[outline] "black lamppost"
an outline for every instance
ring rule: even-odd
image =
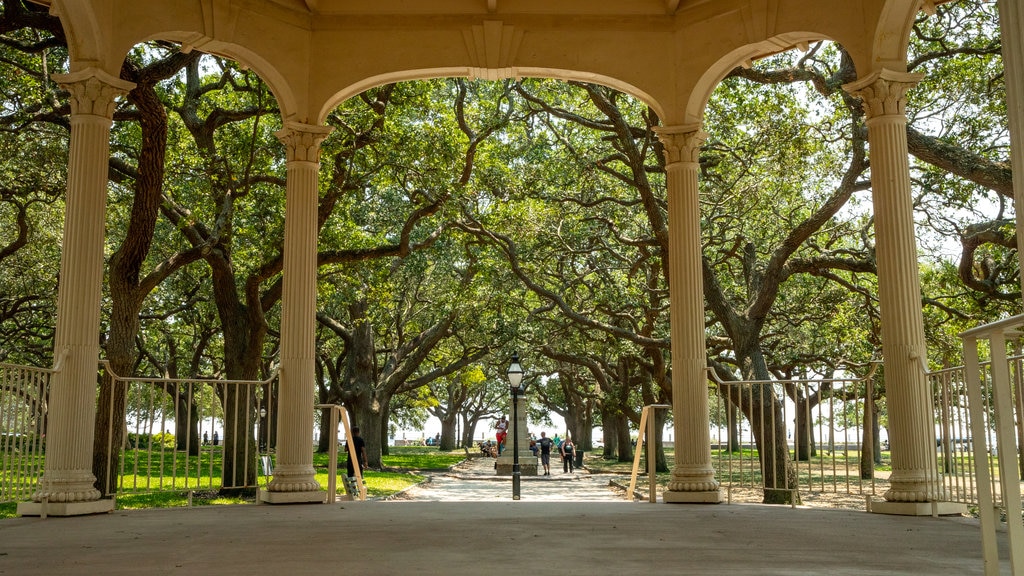
[[[513,407],[513,420],[512,424],[513,440],[513,466],[512,470],[513,490],[513,500],[520,500],[520,491],[521,473],[519,460],[518,429],[518,397],[525,394],[526,385],[523,381],[524,371],[519,362],[518,352],[514,352],[507,373],[509,381]]]

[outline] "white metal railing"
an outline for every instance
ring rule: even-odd
[[[1021,391],[1011,378],[1011,360],[1007,353],[1008,337],[1019,338],[1024,327],[1024,316],[1016,316],[966,331],[962,333],[971,434],[971,447],[974,456],[985,575],[994,575],[1000,572],[996,535],[1000,508],[1005,511],[1007,539],[1009,544],[1011,574],[1024,574],[1024,522],[1022,518],[1019,447],[1015,431],[1015,412],[1021,397]],[[979,356],[979,344],[988,340],[991,359],[990,370],[983,371]],[[991,463],[993,451],[997,452],[998,466],[994,468]],[[995,443],[991,444],[989,431],[995,430]],[[1015,374],[1020,378],[1019,363]],[[997,450],[987,450],[990,445]],[[1001,492],[1001,500],[995,496]]]
[[[710,406],[712,447],[712,463],[725,490],[727,503],[732,501],[734,492],[743,489],[761,491],[768,489],[792,491],[790,502],[795,505],[798,493],[807,504],[826,495],[842,494],[865,500],[867,506],[885,481],[876,477],[874,462],[862,463],[864,456],[872,461],[880,452],[869,421],[867,410],[873,406],[873,376],[878,363],[872,363],[865,377],[752,381],[724,381],[709,369],[713,398]],[[757,439],[777,434],[784,427],[786,431],[785,438],[772,438],[788,450],[792,471],[778,470],[778,458],[761,459]],[[766,487],[765,476],[776,479]],[[769,474],[765,474],[765,466],[772,467]]]
[[[992,363],[987,361],[978,363],[982,392],[980,400],[982,407],[981,417],[982,427],[978,432],[972,431],[973,418],[969,406],[969,390],[967,380],[967,368],[960,366],[934,371],[925,371],[933,393],[936,428],[936,441],[938,472],[942,482],[945,500],[977,507],[979,501],[979,477],[976,472],[977,466],[984,466],[989,472],[988,485],[997,505],[1001,505],[1003,495],[994,482],[998,475],[994,473],[997,459],[988,450],[980,460],[972,450],[976,440],[982,438],[985,446],[994,446],[994,430],[990,416],[992,412],[991,379]],[[1021,357],[1007,359],[1015,372],[1019,373]]]
[[[0,501],[5,503],[23,501],[29,499],[44,468],[45,438],[48,396],[51,377],[60,370],[63,358],[62,354],[52,369],[21,366],[0,363]]]
[[[125,414],[114,414],[114,404],[99,408],[108,410],[107,475],[116,477],[114,489],[119,494],[177,491],[187,492],[190,500],[194,491],[229,490],[255,491],[259,485],[258,464],[260,454],[269,454],[275,441],[269,423],[275,422],[276,374],[265,380],[247,381],[129,377],[117,375],[104,363],[116,394],[124,394]]]

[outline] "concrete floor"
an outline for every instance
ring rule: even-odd
[[[250,575],[303,576],[307,574],[396,575],[574,574],[623,576],[672,574],[843,575],[957,575],[984,574],[978,523],[968,518],[895,517],[852,511],[777,507],[743,504],[697,505],[630,503],[585,474],[563,475],[559,469],[552,477],[523,478],[523,501],[511,501],[510,479],[474,478],[472,474],[449,474],[407,495],[405,500],[350,502],[320,505],[251,505],[124,511],[95,516],[60,518],[27,517],[0,521],[0,574],[23,575]],[[445,489],[473,498],[439,501]],[[587,495],[573,501],[574,492]]]

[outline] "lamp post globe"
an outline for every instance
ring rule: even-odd
[[[520,500],[521,472],[519,460],[519,448],[518,441],[519,437],[518,424],[518,398],[526,391],[523,382],[524,371],[519,361],[518,352],[513,352],[510,365],[507,372],[507,376],[509,380],[513,411],[513,466],[512,470],[513,500]]]

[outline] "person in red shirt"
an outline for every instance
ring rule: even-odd
[[[503,452],[509,424],[505,416],[502,415],[496,425],[496,436],[498,447],[498,452],[499,456]]]

